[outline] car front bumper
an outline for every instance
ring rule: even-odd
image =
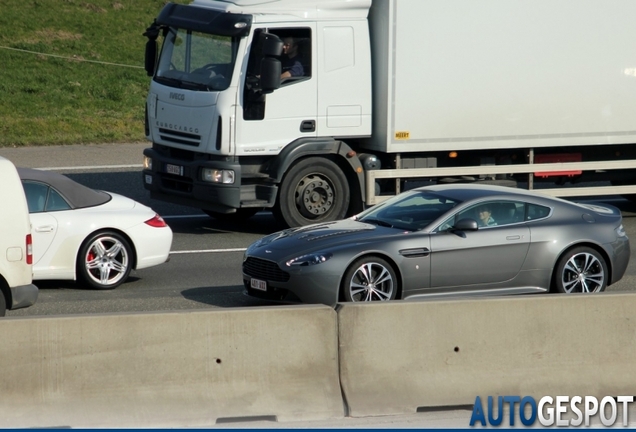
[[[188,206],[221,213],[227,213],[235,209],[246,207],[270,207],[274,205],[277,193],[277,186],[263,181],[246,184],[241,176],[242,168],[239,163],[222,160],[210,160],[202,159],[186,160],[174,158],[159,152],[152,148],[144,149],[144,155],[152,159],[152,169],[144,169],[142,173],[144,188],[150,192],[151,198],[180,205]],[[203,168],[234,171],[235,180],[233,184],[212,183],[201,180],[201,173]],[[168,172],[168,166],[178,167],[181,174],[177,175]],[[253,205],[245,204],[258,203]]]
[[[334,306],[338,303],[340,283],[343,272],[342,266],[335,260],[312,266],[302,267],[283,268],[278,263],[261,258],[248,256],[247,259],[258,260],[262,266],[258,269],[243,262],[243,277],[244,285],[249,295],[274,301],[293,302],[301,302],[307,304],[322,304]],[[266,290],[259,290],[251,287],[252,279],[266,281]]]
[[[624,275],[628,266],[631,254],[630,243],[628,237],[619,237],[617,240],[605,246],[606,249],[610,255],[612,262],[612,270],[611,274],[612,278],[609,284],[612,284],[620,280]]]

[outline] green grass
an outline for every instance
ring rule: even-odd
[[[156,0],[0,0],[0,133],[0,147],[63,144],[135,142],[144,140],[144,105],[150,79],[143,70],[145,39],[142,34],[167,1]],[[184,0],[172,0],[178,3],[189,3]]]

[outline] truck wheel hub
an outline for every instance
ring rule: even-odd
[[[303,216],[309,218],[315,218],[328,212],[333,207],[333,190],[329,182],[320,176],[315,175],[308,175],[299,182],[296,192],[296,204]]]

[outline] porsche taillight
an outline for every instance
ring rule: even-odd
[[[153,227],[159,227],[159,228],[168,226],[167,225],[167,224],[163,218],[157,214],[154,215],[156,216],[144,222],[146,224]]]
[[[33,263],[33,252],[32,239],[32,235],[27,233],[26,238],[26,263],[30,265],[34,264]]]

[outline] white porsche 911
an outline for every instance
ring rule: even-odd
[[[18,168],[27,200],[32,226],[33,250],[33,280],[76,280],[81,284],[97,289],[114,289],[127,279],[132,269],[140,269],[162,264],[168,260],[173,234],[163,218],[150,208],[122,195],[92,189],[82,185],[61,174],[34,169]]]

